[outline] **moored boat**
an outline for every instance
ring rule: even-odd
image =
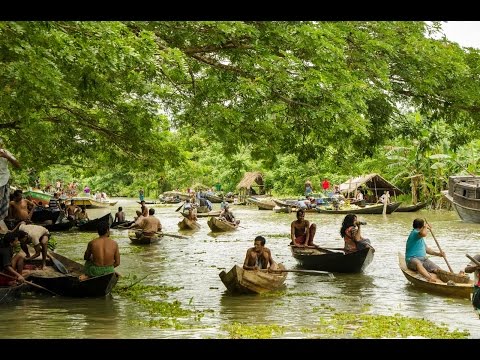
[[[23,191],[23,197],[27,199],[31,199],[36,205],[39,205],[40,201],[43,205],[48,205],[48,204],[50,200],[53,196],[50,194],[37,189],[38,190],[31,190]]]
[[[471,175],[469,176],[449,176],[448,190],[441,192],[452,204],[458,215],[463,221],[476,223],[480,223],[480,177]]]
[[[220,217],[210,217],[207,223],[210,228],[213,232],[231,231],[235,230],[239,227],[238,226],[219,218]]]
[[[224,271],[220,272],[219,276],[229,292],[244,294],[259,294],[278,289],[282,287],[287,276],[287,272],[282,272],[276,273],[257,270],[245,270],[240,266],[236,265],[227,273]],[[281,270],[285,270],[284,264],[278,264],[278,268]]]
[[[350,214],[348,213],[357,214],[382,214],[383,212],[384,204],[377,204],[373,205],[367,205],[364,207],[354,207],[345,209],[341,209],[337,210],[324,208],[317,208],[316,211],[320,213],[327,214]],[[390,214],[398,209],[402,202],[394,202],[387,205],[386,214]]]
[[[50,260],[47,261],[47,266],[42,270],[33,270],[25,277],[30,281],[47,289],[61,296],[74,297],[102,297],[108,295],[118,280],[118,276],[115,272],[100,276],[88,278],[85,280],[80,280],[80,275],[84,274],[84,267],[83,265],[57,253],[49,252],[49,256],[53,257],[57,260],[61,262],[68,272],[64,274],[58,271],[52,266]],[[32,290],[39,290],[35,287],[32,287]]]
[[[67,206],[73,203],[75,205],[81,206],[85,206],[87,208],[103,208],[113,206],[117,204],[117,201],[98,201],[93,198],[85,197],[73,197],[66,200],[65,199],[65,203]]]
[[[334,251],[318,247],[300,247],[291,245],[291,251],[294,258],[298,261],[300,266],[306,269],[345,273],[354,273],[363,271],[371,262],[373,258],[375,249],[371,248],[367,248],[353,252],[346,252],[341,249]]]
[[[253,197],[249,197],[247,200],[247,201],[256,205],[257,207],[258,205],[259,210],[273,210],[276,205],[274,201],[272,199],[268,198],[264,198],[260,199]]]
[[[428,205],[426,202],[418,202],[418,203],[410,205],[398,207],[395,211],[398,212],[414,212],[424,208]]]
[[[427,292],[435,293],[441,295],[452,297],[470,298],[470,295],[473,291],[473,281],[471,280],[467,283],[444,282],[439,280],[436,282],[430,282],[424,277],[415,271],[408,269],[405,261],[405,257],[403,253],[398,253],[398,259],[400,268],[405,277],[415,286]]]

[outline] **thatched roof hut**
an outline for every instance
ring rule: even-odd
[[[248,195],[256,194],[261,195],[265,193],[263,176],[261,172],[246,172],[241,180],[235,188],[239,190],[239,194]]]
[[[377,198],[378,198],[386,191],[390,192],[390,196],[394,196],[398,195],[403,194],[402,190],[401,190],[376,173],[371,173],[373,174],[368,174],[349,179],[340,185],[340,192],[347,196],[347,198],[350,193],[353,197],[359,189],[368,190]]]

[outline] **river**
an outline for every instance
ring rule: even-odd
[[[293,273],[287,275],[285,294],[276,297],[260,296],[232,296],[227,293],[218,275],[221,270],[228,270],[235,264],[242,264],[247,249],[252,246],[254,237],[264,235],[275,260],[284,263],[287,268],[295,268],[296,264],[288,246],[291,221],[295,220],[295,214],[276,214],[272,211],[260,211],[250,206],[231,206],[236,217],[241,220],[241,228],[237,232],[212,234],[205,218],[198,219],[202,228],[196,232],[182,232],[188,239],[166,237],[158,244],[146,246],[132,246],[125,230],[111,230],[111,236],[120,244],[121,264],[116,270],[123,275],[135,274],[140,277],[152,273],[141,284],[177,286],[182,288],[171,294],[169,300],[177,299],[186,307],[197,310],[208,310],[194,328],[181,330],[135,325],[135,321],[149,316],[138,304],[118,294],[98,299],[79,299],[52,297],[42,294],[27,294],[17,302],[0,306],[0,338],[140,338],[144,339],[187,338],[227,338],[226,326],[238,323],[276,325],[285,327],[280,338],[301,338],[318,337],[314,330],[322,317],[330,317],[333,311],[387,315],[400,314],[405,316],[430,320],[437,324],[445,323],[450,330],[468,330],[471,338],[480,338],[479,321],[469,300],[448,298],[419,291],[408,282],[399,269],[397,253],[403,251],[414,217],[427,218],[454,271],[462,270],[468,262],[465,253],[473,255],[480,252],[479,225],[461,222],[455,212],[434,212],[425,210],[415,213],[394,213],[390,215],[360,215],[359,219],[366,221],[363,231],[364,236],[370,238],[376,250],[374,259],[363,274],[336,274],[334,278]],[[308,214],[305,219],[315,222],[318,228],[315,242],[321,246],[335,247],[344,246],[339,234],[343,215]],[[95,233],[83,233],[72,231],[54,233],[58,243],[56,252],[83,263],[83,255],[87,242],[95,237]],[[182,218],[175,205],[152,205],[166,232],[178,234],[177,222]],[[109,211],[114,214],[118,206],[123,206],[128,219],[132,219],[135,212],[141,206],[133,199],[118,198],[118,203],[109,209],[87,209],[91,219]],[[437,248],[430,234],[426,239],[428,246]],[[434,262],[446,269],[443,259],[434,257]]]

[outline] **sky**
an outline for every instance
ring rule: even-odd
[[[480,21],[450,21],[442,23],[442,27],[447,38],[451,41],[456,42],[463,47],[474,47],[480,49]]]

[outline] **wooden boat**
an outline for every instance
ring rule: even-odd
[[[220,203],[222,202],[222,198],[219,196],[218,196],[211,194],[205,194],[204,196],[212,203]]]
[[[345,273],[354,273],[363,271],[371,262],[373,258],[375,249],[371,248],[367,248],[351,253],[346,253],[342,250],[334,251],[322,248],[290,246],[293,257],[298,261],[301,266],[306,269]]]
[[[73,221],[62,221],[52,224],[47,224],[41,225],[46,228],[50,231],[66,231],[72,228],[75,224]]]
[[[79,231],[96,231],[97,229],[98,224],[103,221],[107,221],[109,225],[110,226],[111,226],[113,222],[113,218],[111,214],[112,213],[109,213],[97,219],[93,219],[87,222],[80,225],[77,225]]]
[[[239,225],[234,225],[217,217],[210,217],[207,223],[210,228],[213,232],[232,231],[237,229]]]
[[[471,280],[467,283],[454,283],[454,285],[450,285],[442,281],[438,281],[435,283],[430,282],[425,278],[417,272],[412,270],[408,269],[405,261],[405,257],[403,253],[398,253],[398,259],[400,268],[405,277],[415,286],[427,292],[429,292],[452,297],[457,297],[466,298],[470,299],[470,296],[473,291],[473,281]]]
[[[59,218],[61,213],[63,213],[61,217],[64,217],[64,212],[59,209],[53,210],[49,208],[37,207],[36,207],[32,213],[31,220],[34,223],[42,223],[47,221],[51,221],[52,224],[57,222]]]
[[[416,204],[414,204],[406,206],[401,206],[399,207],[394,211],[399,212],[414,212],[424,208],[428,205],[426,202],[419,202]]]
[[[276,205],[273,209],[274,212],[277,213],[291,213],[292,211],[292,207],[288,206],[287,207],[281,206],[283,207],[277,206]]]
[[[287,276],[287,272],[279,273],[270,273],[265,271],[245,270],[236,264],[227,274],[225,271],[220,272],[219,276],[229,292],[244,294],[259,294],[278,289],[278,288],[282,287]],[[278,264],[279,269],[285,270],[284,264]]]
[[[447,191],[442,191],[442,193],[452,204],[458,215],[463,221],[476,223],[480,223],[480,176],[449,176],[449,186]]]
[[[160,199],[164,198],[181,199],[179,200],[183,201],[187,200],[191,198],[190,194],[184,193],[177,191],[167,191],[161,194],[160,197]]]
[[[382,204],[376,204],[374,205],[367,205],[363,207],[344,209],[337,210],[324,208],[317,208],[317,212],[325,214],[350,214],[348,213],[357,214],[382,214],[384,205]],[[390,214],[398,209],[402,202],[394,202],[387,205],[386,214]]]
[[[33,270],[25,277],[30,281],[46,288],[61,296],[74,297],[102,297],[108,295],[118,280],[118,276],[115,272],[97,277],[88,278],[85,280],[80,280],[79,276],[84,273],[84,266],[68,258],[56,253],[50,252],[48,254],[62,263],[69,272],[64,274],[56,270],[49,259],[44,270]],[[35,287],[32,287],[32,290],[39,290]]]
[[[24,198],[32,200],[36,205],[39,205],[40,201],[43,205],[48,205],[49,201],[54,196],[50,194],[42,191],[38,189],[39,190],[31,190],[25,191],[23,192],[23,196]]]
[[[197,218],[210,217],[216,217],[220,215],[221,211],[219,210],[215,211],[211,211],[206,213],[197,213]]]
[[[66,200],[65,203],[67,206],[73,203],[76,205],[80,206],[84,206],[87,208],[103,208],[116,205],[117,201],[112,202],[108,201],[98,201],[93,198],[85,197],[73,197]]]
[[[276,205],[274,201],[271,199],[266,198],[262,199],[261,200],[253,197],[249,197],[247,200],[251,203],[256,204],[254,205],[258,206],[259,210],[273,210],[273,209]]]
[[[151,236],[143,236],[143,235],[139,238],[136,236],[135,231],[129,231],[128,236],[132,244],[139,245],[147,245],[156,243],[160,241],[163,237],[162,235],[156,235],[158,234]]]
[[[8,303],[14,301],[18,298],[25,287],[26,284],[22,283],[24,284],[19,284],[11,286],[0,286],[0,304]]]
[[[185,217],[181,220],[183,221],[178,222],[178,226],[180,230],[198,230],[201,228],[197,221],[188,219],[189,218]]]

